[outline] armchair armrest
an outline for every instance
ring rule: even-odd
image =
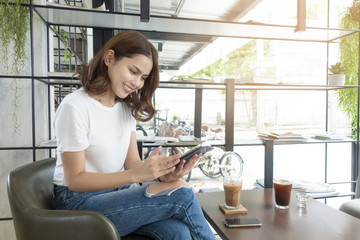
[[[25,238],[28,239],[38,239],[36,240],[47,239],[59,240],[68,239],[77,239],[81,240],[85,239],[90,240],[102,239],[119,240],[120,237],[115,227],[109,219],[98,213],[90,211],[58,210],[23,209],[22,218],[18,219],[14,219],[15,229],[17,221],[26,221],[26,229],[19,227],[20,232],[16,231],[22,236],[17,236],[19,240]]]
[[[357,199],[350,200],[342,204],[339,209],[344,212],[348,213],[349,214],[360,219],[360,199],[356,198]]]

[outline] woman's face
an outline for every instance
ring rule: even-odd
[[[105,58],[105,63],[108,67],[108,75],[111,81],[111,89],[115,95],[122,99],[126,98],[129,94],[136,91],[144,86],[144,81],[146,81],[152,69],[153,64],[152,59],[144,55],[138,54],[133,57],[129,58],[125,57],[118,60],[115,59],[113,50],[109,50],[109,51]]]

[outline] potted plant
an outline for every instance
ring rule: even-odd
[[[341,62],[337,62],[335,65],[331,65],[329,68],[328,83],[330,85],[344,85],[345,81],[345,70]]]

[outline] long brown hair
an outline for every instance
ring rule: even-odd
[[[158,54],[155,48],[147,39],[144,35],[136,31],[125,31],[119,33],[111,38],[99,52],[94,57],[89,64],[85,64],[79,72],[79,80],[86,92],[94,94],[101,94],[107,91],[110,86],[110,80],[108,74],[108,69],[104,62],[104,57],[106,52],[111,49],[115,52],[115,57],[117,61],[124,57],[130,58],[137,54],[141,54],[146,56],[152,58],[153,66],[148,78],[144,81],[144,86],[136,92],[129,94],[125,99],[121,99],[131,110],[132,115],[139,121],[148,121],[155,115],[156,111],[152,104],[152,97],[159,84],[159,77]],[[117,97],[117,101],[121,100]]]

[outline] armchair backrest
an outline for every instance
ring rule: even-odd
[[[8,181],[8,192],[11,206],[17,211],[19,210],[21,211],[27,208],[52,209],[54,208],[53,200],[52,196],[53,188],[52,180],[53,176],[55,163],[55,159],[50,158],[45,160],[38,161],[30,164],[25,165],[14,170],[9,174]]]
[[[56,159],[49,158],[22,166],[12,171],[8,177],[8,196],[16,234],[17,240],[60,240],[64,239],[91,240],[105,239],[110,240],[120,240],[120,237],[115,227],[110,220],[101,214],[96,212],[83,210],[55,210],[53,202],[53,185],[52,181]],[[141,240],[150,239],[132,234],[124,237],[124,240],[132,239]]]
[[[105,217],[98,213],[90,211],[84,211],[58,210],[54,209],[53,200],[53,185],[52,181],[55,163],[56,160],[51,158],[31,163],[20,167],[12,171],[8,177],[8,195],[16,236],[18,240],[46,240],[51,239],[55,240],[66,239],[85,239],[89,240],[104,239],[119,240],[120,238],[114,225]]]

